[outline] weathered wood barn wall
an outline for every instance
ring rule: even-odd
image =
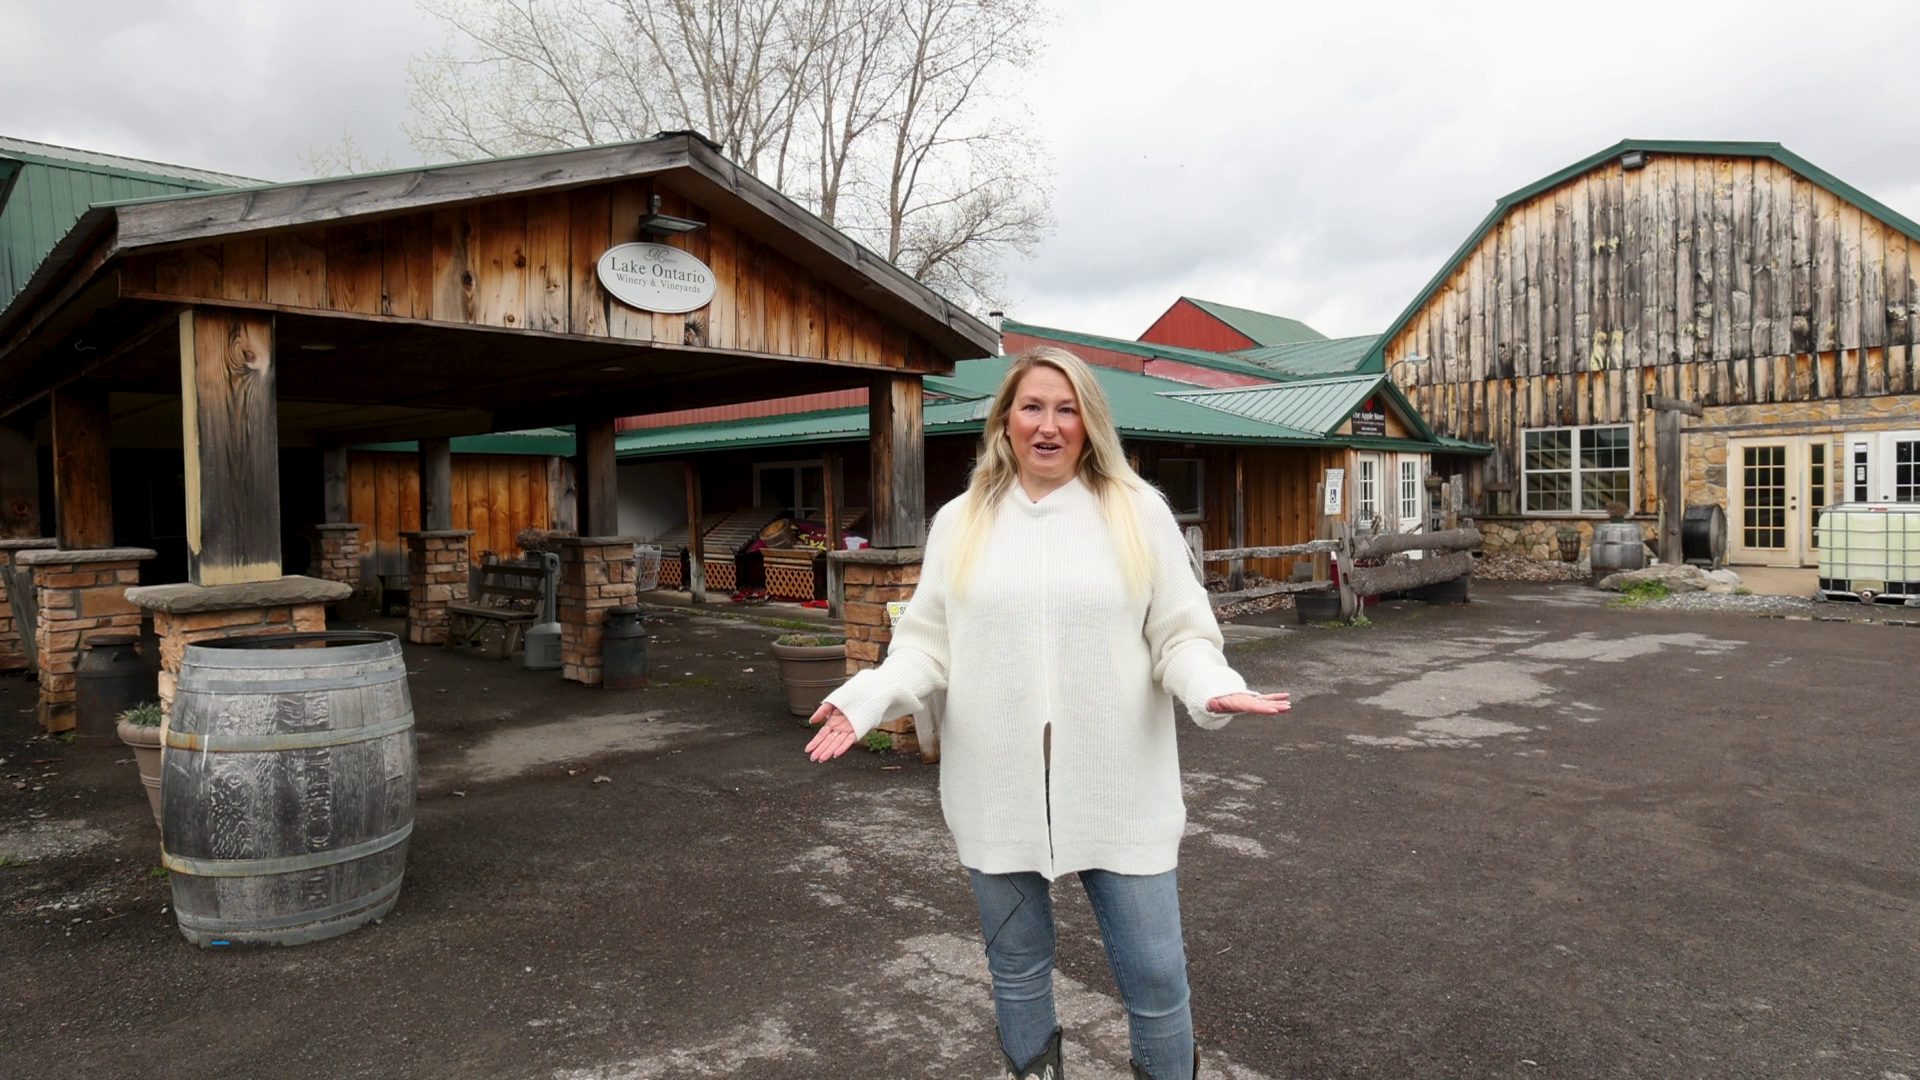
[[[1620,144],[1506,198],[1393,326],[1381,345],[1385,368],[1441,434],[1492,444],[1495,452],[1472,474],[1471,499],[1486,516],[1520,515],[1521,447],[1527,429],[1620,423],[1634,426],[1635,511],[1656,512],[1654,428],[1644,400],[1654,393],[1697,403],[1707,411],[1688,431],[1688,503],[1728,503],[1726,446],[1730,435],[1796,430],[1841,432],[1861,427],[1920,424],[1920,365],[1913,356],[1920,329],[1911,307],[1920,301],[1920,227],[1775,144],[1629,142]]]
[[[486,551],[508,560],[521,556],[516,536],[524,528],[552,529],[558,516],[564,464],[560,458],[538,455],[456,454],[451,457],[451,528],[474,530],[469,547],[470,558],[477,563]],[[386,452],[355,452],[348,455],[349,519],[363,526],[360,542],[363,581],[375,574],[405,575],[407,548],[401,533],[421,529],[418,454]]]

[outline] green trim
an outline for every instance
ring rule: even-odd
[[[1494,207],[1388,328],[1367,356],[1367,364],[1377,370],[1384,370],[1386,348],[1433,297],[1461,263],[1513,207],[1634,150],[1655,154],[1768,158],[1850,202],[1915,241],[1920,241],[1920,224],[1903,215],[1776,142],[1625,139],[1497,200]]]
[[[457,436],[450,439],[452,452],[458,454],[527,454],[570,457],[576,453],[574,434],[570,429],[548,428],[470,436]],[[418,441],[396,441],[383,443],[357,445],[351,448],[355,451],[417,453],[419,449]]]
[[[1011,319],[1002,319],[1002,334],[1012,333],[1104,349],[1149,359],[1159,359],[1184,363],[1271,381],[1274,373],[1258,364],[1226,354],[1124,339],[1022,323]]]

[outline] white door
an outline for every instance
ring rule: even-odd
[[[1827,504],[1832,435],[1730,439],[1728,462],[1729,512],[1729,544],[1731,561],[1740,564],[1797,567],[1817,563],[1814,529],[1821,509]]]

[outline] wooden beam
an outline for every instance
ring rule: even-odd
[[[922,380],[917,374],[888,376],[874,382],[869,396],[869,421],[871,460],[871,484],[870,513],[873,547],[880,548],[918,547],[925,539],[924,481],[925,477],[922,396]]]
[[[689,532],[689,562],[688,585],[691,603],[704,604],[706,600],[702,494],[698,463],[690,459],[685,464],[685,485]]]
[[[1657,394],[1648,394],[1645,400],[1646,408],[1658,412],[1677,412],[1700,418],[1704,417],[1704,410],[1699,404],[1681,399]]]
[[[1408,551],[1470,551],[1479,547],[1483,536],[1473,527],[1426,533],[1390,533],[1358,539],[1355,543],[1356,558],[1371,559]]]
[[[617,464],[615,453],[615,422],[612,416],[582,419],[576,423],[576,451],[579,467],[580,528],[583,536],[619,536]]]
[[[420,519],[422,531],[452,530],[452,488],[451,443],[450,438],[420,438],[418,456]]]
[[[1473,571],[1473,559],[1470,553],[1462,551],[1415,560],[1396,561],[1378,567],[1356,567],[1351,570],[1347,584],[1358,596],[1380,595],[1453,580]]]
[[[825,450],[823,454],[823,520],[829,552],[840,550],[841,546],[839,492],[841,456],[837,450]],[[841,573],[836,562],[829,558],[827,562],[827,597],[829,618],[837,620],[843,617],[844,600],[841,584]]]
[[[1656,413],[1656,468],[1658,491],[1659,533],[1658,555],[1663,563],[1678,564],[1683,558],[1681,523],[1684,512],[1684,475],[1681,456],[1683,451],[1681,421],[1683,410],[1663,410]]]
[[[52,395],[54,486],[56,506],[56,539],[61,550],[107,549],[114,545],[110,456],[110,434],[106,390],[72,384]]]
[[[1246,546],[1246,497],[1243,453],[1239,447],[1235,447],[1233,453],[1234,483],[1234,495],[1232,513],[1232,544],[1236,549]],[[1230,561],[1227,588],[1228,592],[1236,592],[1245,588],[1244,560],[1236,558]]]
[[[350,502],[348,448],[344,445],[326,447],[322,452],[322,473],[324,508],[324,524],[344,524],[350,521]]]
[[[274,325],[271,317],[245,311],[203,307],[186,310],[179,315],[182,404],[189,574],[192,584],[215,585],[275,580],[282,577]]]
[[[1237,602],[1282,594],[1332,591],[1336,588],[1331,581],[1310,581],[1267,585],[1238,591],[1213,594],[1209,596],[1211,606],[1219,607]]]
[[[1273,546],[1262,546],[1222,549],[1202,552],[1201,558],[1208,563],[1249,559],[1259,559],[1289,557],[1309,555],[1322,555],[1338,550],[1340,542],[1333,540],[1317,540],[1302,544]]]

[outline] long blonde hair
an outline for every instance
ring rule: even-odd
[[[1134,500],[1140,497],[1158,498],[1158,492],[1137,475],[1127,461],[1109,403],[1086,362],[1064,349],[1043,346],[1030,349],[1014,357],[994,397],[966,494],[961,497],[949,585],[956,596],[962,595],[1000,504],[1019,479],[1018,461],[1008,435],[1008,423],[1017,390],[1024,377],[1038,366],[1054,369],[1067,379],[1078,402],[1086,439],[1077,469],[1078,478],[1098,497],[1128,593],[1137,599],[1149,592],[1153,565]]]

